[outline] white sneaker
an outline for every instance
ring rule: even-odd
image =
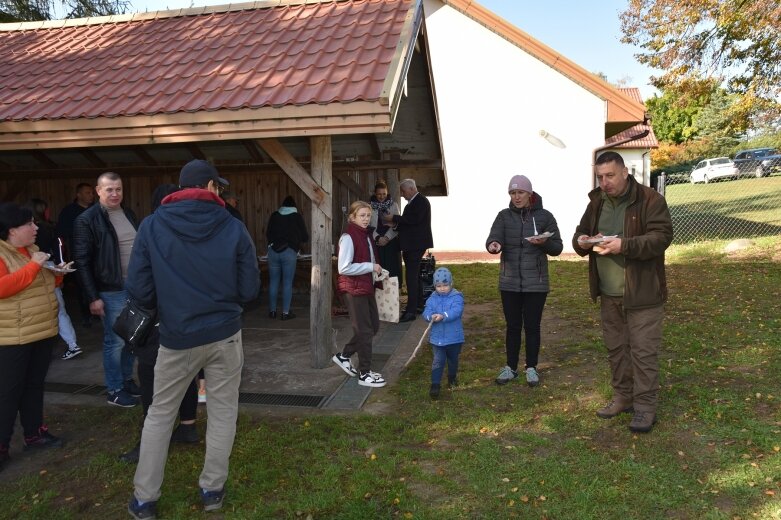
[[[61,359],[66,360],[68,360],[82,354],[83,352],[78,346],[74,346],[76,347],[68,348],[65,352],[61,357]]]
[[[377,388],[385,386],[386,382],[381,374],[374,372],[370,371],[359,376],[358,384],[362,386],[373,387]]]
[[[527,383],[529,387],[533,387],[539,385],[539,376],[537,371],[535,367],[530,367],[525,369]]]
[[[349,376],[354,377],[358,376],[357,370],[353,367],[351,363],[350,358],[343,356],[339,352],[332,357],[332,361],[336,364]]]

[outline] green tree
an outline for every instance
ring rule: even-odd
[[[729,90],[742,93],[750,99],[775,99],[781,92],[781,5],[775,0],[629,0],[627,9],[620,14],[624,42],[638,46],[646,51],[636,56],[640,62],[665,72],[653,81],[658,88],[696,77],[712,78],[725,85]]]
[[[0,0],[0,23],[49,20],[56,18],[75,18],[105,16],[126,13],[130,4],[124,0]]]

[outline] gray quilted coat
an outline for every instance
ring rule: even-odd
[[[541,196],[534,192],[531,208],[518,209],[511,205],[498,213],[486,241],[486,246],[495,241],[501,245],[501,256],[499,286],[500,291],[521,292],[549,292],[548,255],[557,256],[562,252],[563,244],[556,221],[551,212],[543,209]],[[542,245],[533,245],[525,238],[547,231],[554,233]]]

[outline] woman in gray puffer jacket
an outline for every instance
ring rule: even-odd
[[[549,289],[548,255],[557,256],[562,252],[563,245],[554,215],[543,208],[541,196],[533,192],[530,180],[522,175],[516,175],[511,179],[508,189],[510,200],[509,207],[499,212],[492,226],[486,242],[486,249],[493,254],[501,253],[499,286],[506,323],[506,349],[507,363],[495,381],[501,386],[516,378],[522,339],[521,333],[525,328],[525,342],[526,346],[525,367],[526,378],[528,386],[538,386],[539,375],[536,369],[540,346],[540,329],[542,314]]]

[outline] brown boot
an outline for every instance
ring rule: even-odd
[[[656,416],[654,412],[648,411],[636,411],[630,423],[629,427],[630,431],[640,433],[647,433],[651,431],[656,421]]]
[[[631,403],[630,403],[614,398],[607,404],[595,412],[597,416],[604,419],[610,419],[622,413],[632,413],[634,410]]]

